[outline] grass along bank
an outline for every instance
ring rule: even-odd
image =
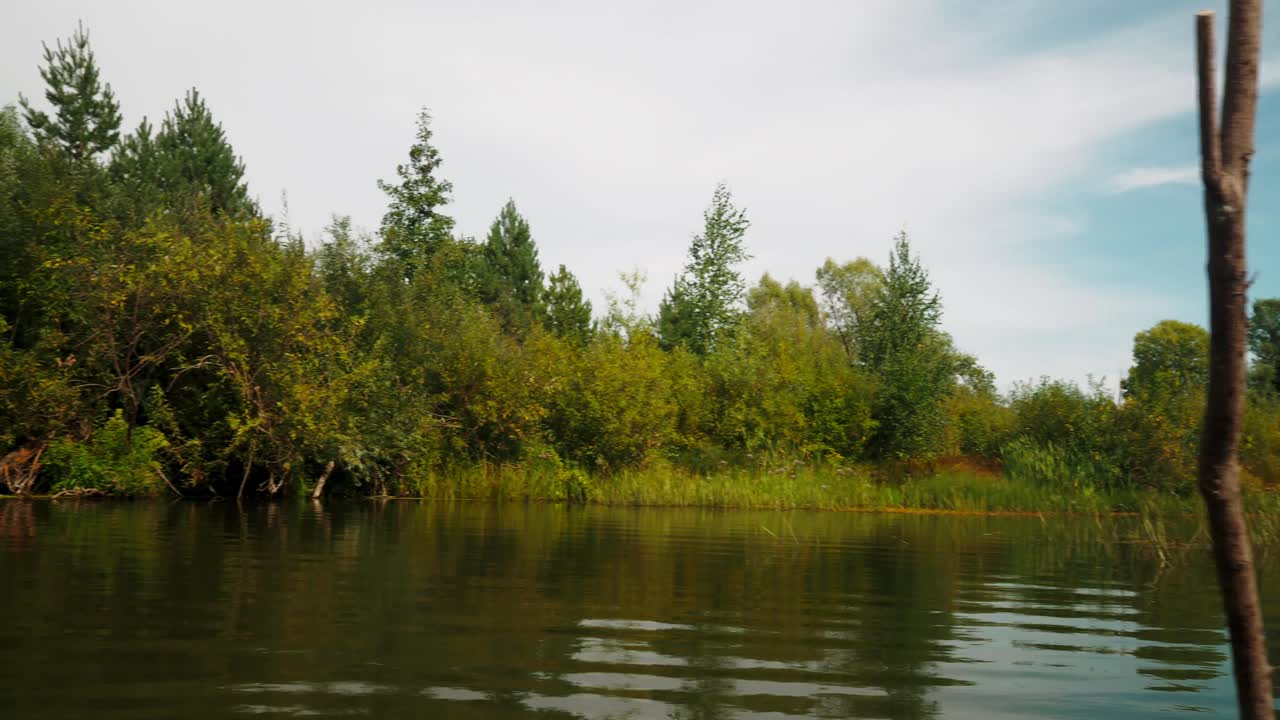
[[[1126,513],[1177,515],[1203,512],[1200,498],[1193,492],[1179,494],[1132,487],[1108,488],[1080,480],[1070,483],[1045,483],[962,467],[891,480],[870,467],[836,469],[795,464],[790,467],[769,469],[726,467],[700,472],[666,464],[653,464],[644,468],[624,470],[608,476],[591,476],[581,471],[552,466],[522,465],[484,465],[424,479],[394,494],[411,497],[508,501],[559,501],[621,506],[698,507],[752,509],[808,509],[846,511],[990,513],[1066,513],[1089,514]],[[1246,496],[1249,512],[1280,516],[1280,493],[1257,489]]]

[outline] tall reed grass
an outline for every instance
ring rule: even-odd
[[[1203,512],[1199,496],[1093,482],[1089,477],[1087,462],[1053,457],[1021,457],[1002,474],[962,466],[901,476],[870,466],[836,466],[800,460],[760,462],[747,468],[727,464],[708,472],[656,461],[641,468],[595,476],[555,463],[520,465],[478,465],[424,478],[399,488],[400,495],[446,499],[571,502],[621,506],[645,506],[868,511],[986,513],[1062,513],[1085,514],[1193,515]],[[1247,495],[1248,510],[1263,517],[1255,524],[1269,534],[1280,535],[1280,493],[1260,491]]]

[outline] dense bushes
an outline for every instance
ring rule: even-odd
[[[117,411],[85,441],[75,441],[64,438],[55,439],[43,456],[53,491],[90,489],[124,495],[154,494],[164,489],[160,453],[169,445],[163,433],[151,427],[130,428],[121,411]]]

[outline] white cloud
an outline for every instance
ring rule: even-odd
[[[1181,185],[1198,183],[1200,179],[1200,169],[1196,166],[1184,166],[1180,167],[1148,167],[1134,168],[1118,174],[1108,180],[1107,187],[1112,193],[1119,193],[1171,184]]]
[[[0,30],[0,97],[39,96],[39,41],[64,36],[81,16],[92,30],[98,57],[133,123],[144,113],[157,117],[190,85],[199,86],[247,164],[251,186],[270,209],[287,188],[292,222],[314,235],[332,212],[351,213],[358,224],[375,228],[385,203],[373,180],[390,177],[409,145],[416,108],[430,105],[461,231],[481,235],[509,195],[529,217],[546,266],[567,263],[598,304],[620,269],[647,268],[651,306],[676,271],[716,180],[726,179],[753,219],[750,273],[809,280],[825,256],[887,258],[892,234],[905,223],[944,295],[947,329],[995,370],[1002,383],[1043,372],[1114,374],[1114,359],[1161,298],[1138,288],[1108,288],[1037,260],[1031,249],[1069,242],[1079,223],[1043,208],[1046,193],[1074,179],[1098,175],[1102,142],[1194,107],[1190,1],[1160,5],[1161,16],[1135,26],[1105,25],[1087,42],[1027,49],[1038,7],[1014,0],[971,13],[965,5],[918,2],[851,3],[833,0],[789,3],[395,2],[222,3],[211,13],[161,1],[123,5],[49,1],[24,4]]]

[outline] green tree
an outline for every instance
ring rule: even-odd
[[[1280,392],[1280,298],[1254,300],[1248,331],[1249,350],[1253,353],[1255,362],[1253,371],[1254,385],[1268,388]]]
[[[18,282],[32,271],[34,261],[30,255],[30,238],[22,231],[26,218],[23,209],[30,188],[27,176],[35,160],[35,145],[22,127],[14,107],[0,108],[0,318],[7,319],[10,325],[15,325],[23,294]]]
[[[432,143],[431,116],[425,108],[418,115],[415,141],[409,149],[409,162],[397,166],[398,183],[378,182],[379,188],[389,196],[390,203],[381,223],[382,252],[402,264],[406,276],[410,276],[424,260],[449,241],[455,220],[442,212],[450,199],[452,183],[437,176],[441,160],[439,152]]]
[[[1203,393],[1208,380],[1209,333],[1199,326],[1174,320],[1165,320],[1135,335],[1133,350],[1133,365],[1121,385],[1125,397],[1133,397],[1141,393],[1172,395]]]
[[[658,331],[664,347],[685,346],[698,355],[705,355],[714,350],[718,342],[733,330],[740,316],[739,307],[746,289],[746,284],[736,267],[750,258],[745,248],[744,236],[750,225],[744,210],[734,206],[731,193],[722,182],[714,191],[711,204],[704,213],[704,231],[693,238],[683,272],[663,299],[659,310]]]
[[[373,262],[369,249],[370,240],[354,231],[350,216],[334,216],[324,231],[324,240],[315,252],[316,271],[331,296],[340,303],[345,314],[350,317],[363,317],[367,311]]]
[[[93,159],[97,155],[114,147],[118,140],[121,117],[118,104],[110,85],[100,82],[99,70],[90,45],[88,31],[80,24],[66,43],[58,39],[55,50],[44,45],[44,66],[39,71],[46,84],[45,97],[55,112],[52,116],[33,107],[26,98],[20,96],[26,122],[35,133],[38,140],[56,145],[77,161]]]
[[[882,458],[900,460],[913,458],[928,459],[938,452],[944,440],[945,418],[944,400],[955,388],[958,369],[954,350],[949,339],[937,329],[941,319],[941,301],[933,289],[926,270],[912,254],[906,232],[899,232],[884,279],[872,297],[865,322],[861,322],[856,340],[862,361],[881,381],[881,392],[877,400],[875,414],[878,425],[875,447]]]
[[[257,205],[250,199],[244,177],[244,166],[229,143],[220,123],[216,122],[197,90],[192,88],[164,119],[154,144],[164,188],[169,193],[200,196],[206,200],[210,209],[215,212],[257,215]]]
[[[544,315],[543,294],[544,274],[539,262],[536,244],[533,240],[527,220],[519,213],[513,200],[508,200],[491,225],[482,253],[484,261],[478,284],[482,300],[491,306],[507,331],[523,333]]]
[[[561,264],[556,272],[549,276],[545,295],[546,313],[546,327],[556,335],[580,346],[590,340],[592,333],[592,307],[590,301],[585,299],[576,277]]]
[[[1174,491],[1187,491],[1193,487],[1209,369],[1209,333],[1199,326],[1172,320],[1165,320],[1134,336],[1133,364],[1121,385],[1125,399],[1116,430],[1122,436],[1127,475],[1132,482]]]
[[[784,286],[766,274],[748,293],[748,312],[740,329],[706,360],[716,404],[711,431],[724,447],[750,452],[815,454],[827,456],[858,457],[876,425],[871,418],[871,403],[875,390],[875,381],[849,362],[839,341],[824,325],[812,290],[793,281]]]
[[[626,337],[609,333],[598,334],[583,350],[573,354],[568,369],[568,381],[563,389],[549,398],[549,412],[546,423],[549,436],[560,456],[594,469],[610,471],[641,463],[652,453],[668,445],[675,437],[678,426],[678,407],[671,393],[671,375],[667,367],[669,354],[662,351],[650,333],[638,331]]]
[[[109,169],[113,180],[119,187],[127,204],[139,218],[162,206],[166,187],[166,179],[153,127],[144,117],[135,131],[122,138],[112,157]]]
[[[673,280],[672,286],[665,291],[655,319],[655,328],[663,348],[669,350],[682,346],[687,350],[692,350],[694,346],[693,338],[697,337],[698,329],[692,297],[693,292],[688,281],[685,277],[678,275]]]
[[[836,333],[850,358],[856,359],[859,355],[856,343],[862,323],[869,321],[870,309],[873,298],[884,281],[884,272],[870,260],[863,257],[840,265],[829,257],[816,272],[817,280],[823,296],[822,306],[832,330]]]
[[[244,177],[244,166],[198,91],[193,88],[165,116],[157,132],[145,117],[135,131],[122,139],[110,163],[111,175],[122,191],[127,205],[139,220],[160,207],[190,209],[190,202],[213,211],[244,216],[259,215],[257,204],[250,197]]]

